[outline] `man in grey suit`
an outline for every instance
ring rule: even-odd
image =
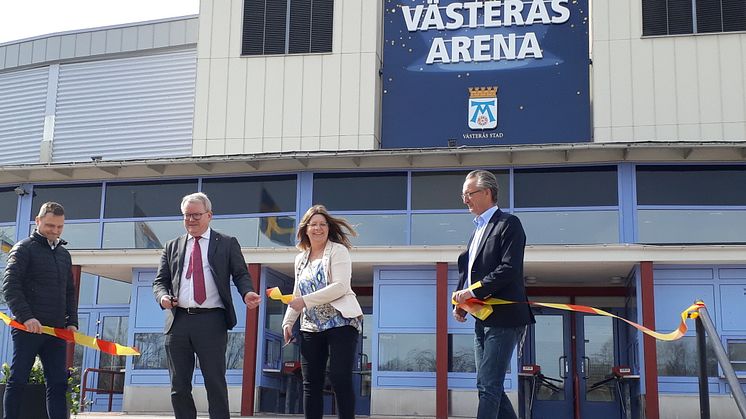
[[[172,388],[171,399],[176,419],[196,419],[197,413],[191,391],[191,383],[195,365],[195,353],[199,360],[207,394],[210,419],[228,419],[230,416],[226,378],[226,353],[228,332],[237,322],[230,291],[231,278],[249,310],[259,306],[261,298],[253,289],[247,267],[236,238],[219,233],[209,227],[212,216],[212,204],[204,193],[194,193],[184,197],[181,204],[187,234],[166,243],[153,286],[154,298],[166,312],[165,333],[165,345]]]

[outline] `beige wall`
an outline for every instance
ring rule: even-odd
[[[378,73],[381,60],[381,0],[336,0],[334,7],[333,52],[328,54],[240,57],[243,0],[202,0],[200,13],[195,110],[193,136],[193,152],[194,156],[288,151],[377,149],[380,143],[379,122],[381,85]]]
[[[592,2],[592,74],[594,142],[631,141],[746,141],[746,60],[746,34],[719,34],[642,38],[641,1],[600,0]]]

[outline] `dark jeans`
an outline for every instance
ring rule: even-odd
[[[43,366],[46,384],[47,412],[50,419],[67,419],[67,411],[66,395],[67,385],[66,356],[66,343],[61,339],[46,334],[34,334],[12,328],[11,332],[13,343],[13,355],[11,369],[4,396],[4,419],[22,419],[27,416],[21,410],[21,405],[23,398],[23,392],[27,383],[36,355],[39,355]]]
[[[475,359],[477,371],[477,384],[479,399],[477,419],[517,419],[517,416],[504,390],[504,379],[514,349],[518,341],[522,336],[526,327],[506,328],[480,325],[478,321],[475,325]]]
[[[182,310],[177,310],[171,330],[164,338],[171,384],[171,400],[176,419],[196,419],[197,413],[192,394],[192,379],[195,366],[195,353],[199,360],[207,394],[209,417],[213,419],[229,419],[230,415],[226,378],[226,362],[227,332],[224,311],[218,310],[207,313],[191,315]]]
[[[353,388],[352,371],[355,360],[358,336],[358,330],[352,326],[342,326],[315,333],[311,332],[302,332],[300,341],[301,361],[303,376],[305,418],[312,419],[321,419],[323,415],[323,390],[328,359],[329,361],[329,377],[335,394],[338,418],[347,419],[355,417],[355,393]]]

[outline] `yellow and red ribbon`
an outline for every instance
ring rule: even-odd
[[[47,326],[42,326],[42,333],[60,338],[66,341],[70,342],[98,350],[105,353],[118,356],[139,356],[140,353],[137,348],[120,345],[116,343],[92,337],[78,332],[74,332],[70,330],[59,328],[54,328]],[[12,319],[4,313],[0,312],[0,318],[8,326],[22,330],[28,331],[24,324]]]
[[[621,317],[600,309],[588,306],[570,304],[550,303],[546,303],[529,301],[524,303],[534,306],[599,315],[615,318],[621,320],[644,333],[656,339],[663,341],[671,341],[678,340],[686,334],[688,327],[685,320],[689,318],[693,319],[697,318],[699,309],[704,307],[704,303],[697,302],[681,312],[681,320],[679,326],[673,331],[669,333],[661,333]],[[476,298],[470,298],[464,303],[458,305],[454,299],[452,303],[480,320],[486,319],[493,311],[493,305],[516,304],[520,304],[520,302],[511,301],[494,298],[489,298],[485,300],[480,300]],[[266,290],[266,294],[270,299],[281,301],[286,305],[293,299],[293,295],[283,295],[277,286]],[[478,282],[469,288],[473,289],[481,287],[481,283]]]
[[[663,341],[671,341],[678,340],[686,334],[688,327],[685,319],[690,318],[694,319],[698,317],[700,308],[704,307],[704,303],[697,302],[681,312],[681,320],[677,328],[673,331],[669,333],[662,333],[654,331],[646,327],[621,317],[600,309],[588,306],[569,304],[551,303],[547,303],[528,301],[528,305],[599,315],[615,318],[625,322],[640,331],[656,339]],[[493,305],[514,304],[520,304],[520,302],[511,301],[494,298],[488,298],[484,300],[480,300],[476,298],[470,298],[465,303],[459,304],[452,298],[452,303],[480,320],[486,319],[493,311]],[[469,287],[470,290],[481,287],[481,282],[478,282]]]
[[[266,290],[266,296],[272,299],[280,301],[284,304],[288,304],[294,298],[293,295],[283,295],[278,287],[274,287]]]

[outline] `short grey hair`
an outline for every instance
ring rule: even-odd
[[[180,208],[181,208],[182,214],[189,203],[203,203],[204,207],[207,212],[212,212],[212,205],[210,200],[207,195],[201,192],[197,192],[184,196],[182,200]]]
[[[498,184],[496,176],[492,173],[488,171],[484,170],[474,170],[467,174],[466,178],[467,180],[472,178],[476,178],[476,186],[480,188],[487,189],[491,190],[492,199],[493,203],[497,203],[498,199]]]

